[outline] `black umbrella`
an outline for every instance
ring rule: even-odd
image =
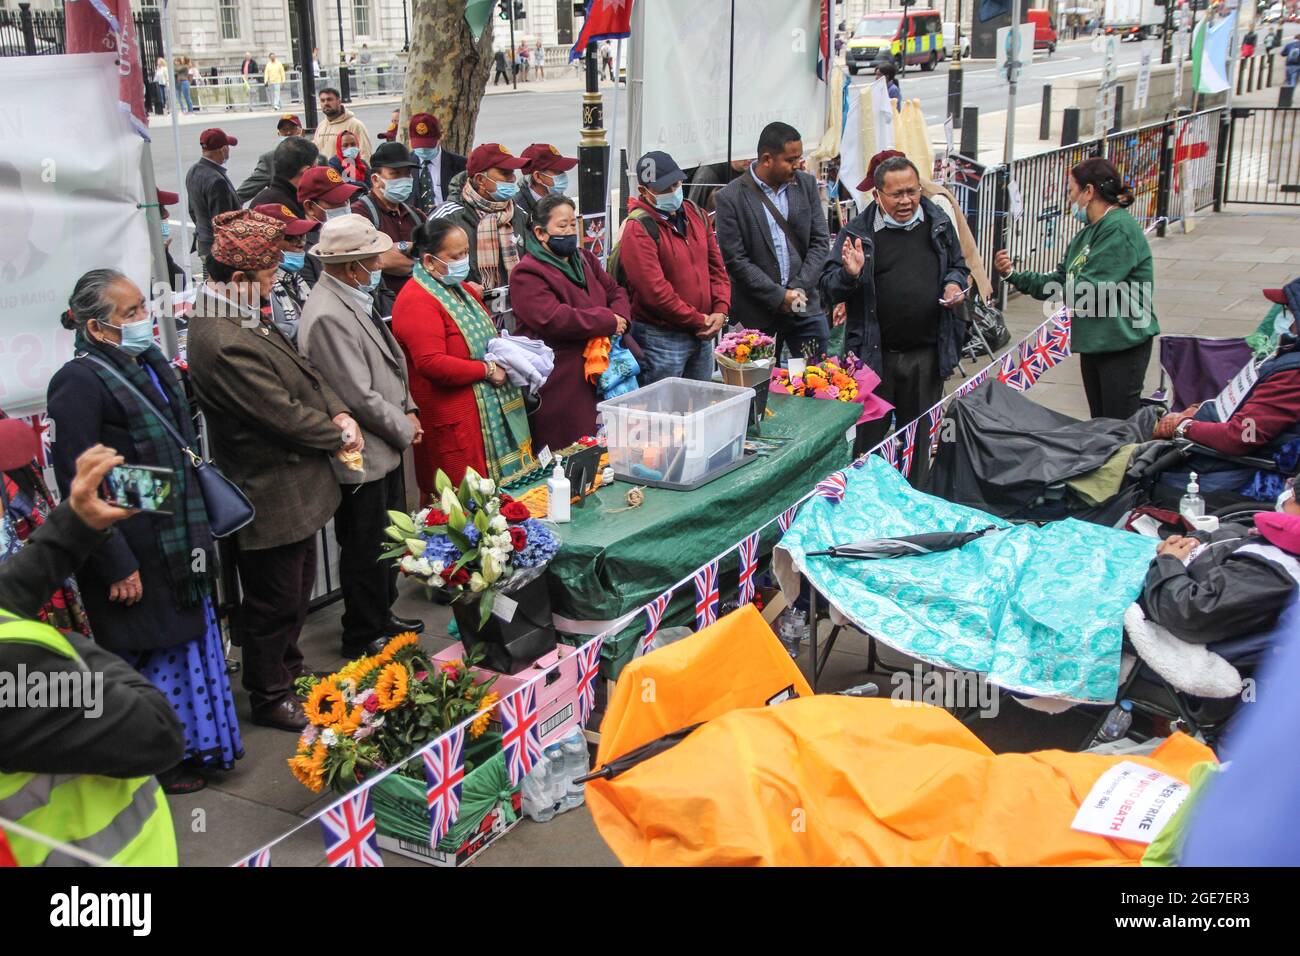
[[[834,546],[828,550],[808,552],[806,557],[825,556],[872,560],[921,555],[957,549],[991,532],[1002,530],[993,525],[978,530],[967,532],[939,532],[883,538],[866,539],[862,541]]]
[[[610,779],[623,773],[644,761],[668,750],[677,745],[703,723],[697,723],[670,733],[637,748],[620,757],[613,760],[594,771],[583,776],[574,778],[574,783],[583,783],[598,779]]]

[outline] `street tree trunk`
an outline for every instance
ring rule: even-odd
[[[491,68],[493,30],[490,22],[477,42],[464,18],[465,0],[420,0],[413,4],[410,48],[399,127],[401,142],[408,142],[407,125],[410,115],[428,111],[438,118],[443,128],[442,146],[465,156],[472,147],[476,120]]]

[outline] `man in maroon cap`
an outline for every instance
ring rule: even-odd
[[[538,201],[549,193],[565,194],[569,186],[568,171],[578,166],[578,159],[561,155],[555,145],[534,143],[522,150],[521,157],[528,162],[522,169],[524,179],[516,203],[531,217]]]
[[[356,195],[362,192],[361,188],[344,180],[339,172],[328,166],[317,166],[304,173],[298,185],[298,201],[306,216],[313,224],[312,230],[304,236],[305,249],[310,250],[318,243],[320,226],[329,219],[350,214],[350,207]],[[320,263],[309,253],[304,270],[310,285],[314,285],[320,273]]]
[[[477,282],[485,289],[494,289],[508,285],[509,275],[520,258],[519,249],[527,234],[528,214],[514,201],[520,191],[514,175],[527,164],[527,160],[514,156],[503,144],[486,143],[475,148],[469,156],[466,169],[467,177],[457,196],[450,199],[434,213],[435,217],[449,219],[462,227],[469,238],[469,281]]]
[[[201,158],[191,167],[186,176],[186,190],[190,216],[195,228],[195,239],[192,249],[197,249],[201,259],[206,260],[211,250],[213,240],[212,219],[219,214],[239,209],[241,202],[227,172],[226,165],[231,147],[239,142],[219,128],[209,128],[200,133]]]
[[[455,175],[466,168],[466,157],[441,149],[442,128],[437,118],[429,113],[419,113],[412,116],[408,125],[408,135],[411,151],[420,165],[414,172],[414,187],[412,204],[427,216],[444,203],[450,193],[450,182]]]
[[[243,683],[250,693],[254,723],[299,731],[307,722],[293,695],[293,681],[303,673],[303,657],[296,644],[307,612],[316,570],[315,534],[330,520],[341,499],[331,462],[338,452],[363,452],[364,442],[358,424],[316,367],[300,353],[259,307],[270,294],[282,260],[280,244],[286,227],[282,221],[247,209],[217,217],[206,283],[199,289],[188,333],[189,370],[197,401],[205,413],[213,457],[224,473],[245,492],[256,510],[254,520],[234,535],[235,557],[242,593],[237,630],[243,655]]]
[[[171,229],[169,220],[170,208],[179,203],[179,194],[158,188],[157,194],[160,222],[160,230],[163,241],[170,282],[174,292],[182,292],[186,284],[186,277],[184,272],[174,260],[170,253]]]
[[[253,207],[253,211],[284,223],[284,232],[280,242],[280,263],[270,295],[271,320],[296,347],[298,343],[297,335],[302,308],[320,271],[316,261],[307,259],[305,237],[315,232],[317,225],[314,221],[299,217],[288,206],[271,203]]]
[[[241,202],[246,203],[250,201],[272,181],[274,147],[261,154],[253,171],[240,185],[237,190]],[[303,132],[302,122],[296,114],[281,114],[277,121],[277,136],[281,139],[291,137],[301,137]]]

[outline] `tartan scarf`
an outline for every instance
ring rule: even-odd
[[[128,432],[136,451],[134,464],[146,464],[170,468],[173,473],[173,516],[154,516],[153,525],[168,579],[180,607],[193,607],[210,594],[211,577],[207,571],[194,572],[194,548],[206,552],[205,568],[213,565],[213,544],[204,501],[188,459],[151,411],[140,406],[140,401],[115,377],[92,361],[86,363],[126,412]],[[196,443],[188,404],[172,369],[157,347],[152,347],[134,360],[114,346],[101,344],[78,330],[74,344],[78,354],[90,354],[110,364],[145,396],[158,393],[156,384],[140,363],[149,365],[167,393],[168,408],[153,407],[166,416],[192,449]]]
[[[483,439],[488,476],[498,482],[535,465],[527,416],[521,390],[509,381],[499,386],[481,380],[472,384]],[[461,290],[450,288],[429,273],[417,261],[412,274],[415,281],[447,311],[465,339],[472,359],[482,360],[496,334],[492,319],[476,299]]]
[[[497,201],[484,198],[474,188],[468,177],[462,189],[462,197],[467,204],[479,213],[475,242],[475,261],[485,289],[498,288],[508,283],[510,273],[519,261],[519,254],[513,227],[514,201]]]

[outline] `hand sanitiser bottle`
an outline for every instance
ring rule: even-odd
[[[547,481],[548,503],[548,519],[553,522],[561,523],[570,522],[571,498],[571,483],[565,474],[562,467],[562,459],[557,458],[553,474]]]
[[[1194,471],[1190,476],[1186,493],[1180,500],[1179,509],[1180,514],[1187,518],[1189,522],[1194,523],[1194,519],[1204,517],[1205,503],[1199,492],[1198,475]]]

